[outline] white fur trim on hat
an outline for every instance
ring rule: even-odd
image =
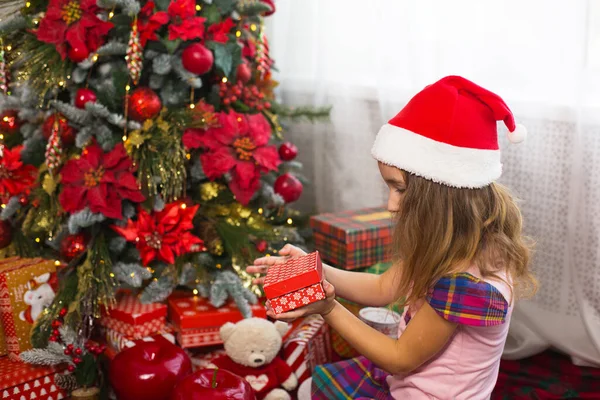
[[[393,166],[414,174],[436,182],[459,188],[479,188],[487,186],[499,178],[502,172],[502,167],[499,150],[490,150],[459,147],[436,141],[402,128],[387,124],[380,129],[371,152],[374,158],[387,165]]]

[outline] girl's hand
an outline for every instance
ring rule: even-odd
[[[302,317],[314,314],[319,314],[324,316],[330,313],[336,305],[335,296],[335,288],[328,282],[324,280],[323,285],[326,297],[325,299],[308,305],[291,311],[286,313],[279,314],[275,314],[268,301],[266,305],[267,309],[267,315],[274,319],[289,322]]]
[[[295,246],[287,244],[278,252],[279,256],[262,257],[255,260],[252,266],[247,266],[246,271],[253,274],[258,273],[262,275],[260,278],[254,280],[254,284],[264,284],[264,276],[267,272],[269,267],[276,264],[284,263],[291,258],[295,258],[306,255],[307,253]]]

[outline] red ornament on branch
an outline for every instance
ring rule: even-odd
[[[297,147],[292,143],[288,142],[284,142],[279,148],[279,154],[282,160],[286,161],[290,161],[296,158],[298,151]]]
[[[87,244],[88,240],[87,236],[83,234],[75,234],[66,236],[62,241],[60,245],[60,255],[62,259],[68,262],[83,253],[86,249]]]
[[[268,242],[265,240],[260,240],[255,244],[257,251],[258,251],[261,253],[267,252],[266,251],[268,247]]]
[[[274,191],[282,197],[286,203],[290,203],[294,202],[299,199],[301,195],[303,190],[303,186],[301,182],[294,176],[288,173],[286,173],[278,177],[274,185]]]
[[[245,84],[245,83],[249,82],[252,76],[251,70],[247,63],[243,62],[244,63],[239,64],[237,70],[237,80]]]
[[[82,62],[83,61],[87,59],[89,55],[89,50],[84,46],[86,45],[80,44],[79,43],[69,48],[68,53],[67,53],[70,60],[76,63]]]
[[[76,131],[68,124],[68,120],[61,113],[56,113],[51,115],[47,118],[42,126],[42,132],[45,139],[49,140],[52,135],[55,128],[59,129],[61,142],[64,146],[72,146],[75,142]],[[55,127],[55,123],[59,124]]]
[[[212,51],[207,48],[203,45],[199,43],[194,43],[187,47],[182,53],[182,64],[186,70],[197,75],[202,75],[210,71],[214,62],[214,57]]]
[[[18,116],[18,110],[5,110],[0,117],[0,133],[11,135],[18,132],[21,126],[21,122]]]
[[[148,119],[151,119],[155,117],[160,113],[162,106],[160,98],[152,89],[145,87],[141,87],[134,90],[129,97],[128,109],[130,118],[136,121],[142,122]]]
[[[152,261],[158,259],[173,265],[176,257],[186,253],[203,250],[204,242],[189,231],[193,228],[193,218],[200,205],[189,207],[183,203],[169,203],[162,211],[150,213],[140,208],[137,221],[128,220],[126,227],[112,226],[114,230],[123,236],[127,241],[136,243],[136,246],[140,253],[143,265],[147,265]]]
[[[95,103],[97,99],[96,93],[92,90],[87,88],[81,88],[77,90],[75,97],[75,106],[83,110],[88,102]]]
[[[12,236],[13,230],[12,226],[9,222],[4,220],[0,220],[0,249],[6,248],[12,241]]]

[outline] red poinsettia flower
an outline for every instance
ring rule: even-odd
[[[38,40],[55,45],[57,50],[64,60],[67,54],[67,43],[70,47],[82,50],[86,48],[88,53],[94,51],[104,43],[104,38],[113,26],[110,22],[103,21],[96,16],[100,9],[96,4],[96,0],[50,0],[45,16],[40,22],[39,27],[36,33]]]
[[[0,198],[5,204],[10,197],[24,194],[28,194],[36,179],[38,169],[31,165],[27,165],[22,162],[20,156],[23,146],[17,146],[10,149],[4,146],[0,160]]]
[[[169,22],[169,17],[167,13],[163,11],[161,11],[154,13],[155,9],[155,3],[152,1],[148,1],[140,11],[138,18],[137,26],[140,39],[140,43],[142,47],[146,45],[147,41],[154,41],[158,40],[156,32],[160,27]]]
[[[175,263],[175,257],[186,253],[204,250],[203,241],[189,232],[193,227],[193,218],[200,205],[189,207],[182,203],[168,203],[162,211],[150,214],[141,208],[136,221],[128,220],[126,227],[113,226],[113,229],[123,236],[128,242],[135,242],[140,253],[143,265],[147,265],[152,261],[157,259],[171,264]]]
[[[228,18],[223,21],[219,23],[211,25],[208,29],[208,35],[210,39],[216,42],[222,43],[226,43],[229,39],[228,35],[231,30],[235,25],[235,24],[231,18]]]
[[[168,9],[168,14],[171,18],[171,22],[169,25],[169,40],[179,39],[186,40],[190,40],[198,38],[202,39],[204,35],[204,26],[205,18],[196,16],[196,4],[194,0],[176,0],[170,2]]]
[[[93,213],[101,213],[109,218],[122,219],[122,200],[127,199],[137,203],[144,200],[132,171],[132,163],[121,142],[108,153],[104,153],[100,147],[94,143],[86,148],[79,159],[72,159],[67,162],[61,171],[63,189],[58,199],[64,210],[71,213],[79,211],[88,206]]]
[[[275,147],[267,145],[271,136],[271,126],[262,114],[245,115],[231,111],[227,113],[219,113],[219,127],[206,130],[188,129],[183,136],[183,144],[189,148],[203,148],[208,150],[201,155],[202,166],[207,177],[213,180],[222,176],[226,173],[231,173],[232,179],[228,185],[240,203],[247,205],[254,194],[260,186],[260,172],[276,170],[281,162]]]

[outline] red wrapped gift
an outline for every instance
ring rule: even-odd
[[[302,320],[301,324],[296,327],[288,338],[284,342],[282,352],[283,358],[286,362],[294,371],[300,383],[310,377],[314,368],[318,365],[329,363],[332,359],[332,352],[328,327],[322,317],[318,315],[312,315]]]
[[[288,260],[286,263],[273,265],[269,269],[265,279],[264,290],[273,310],[278,314],[289,311],[315,302],[325,298],[325,294],[321,283],[323,279],[322,264],[318,251],[304,256]]]
[[[156,334],[139,339],[134,338],[113,330],[109,329],[106,330],[106,338],[107,344],[117,352],[119,352],[126,348],[133,347],[139,342],[158,341],[166,340],[174,344],[175,342],[175,338],[173,334],[171,328],[167,327],[165,330]]]
[[[125,294],[118,302],[116,306],[107,311],[102,318],[101,323],[106,328],[123,334],[134,339],[140,339],[158,333],[165,329],[166,324],[167,306],[161,303],[142,304],[136,296],[129,294]]]
[[[2,400],[27,400],[31,399],[50,400],[57,400],[66,398],[66,393],[56,385],[54,379],[57,369],[50,367],[42,367],[34,366],[20,362],[12,361],[7,358],[0,358],[0,392]]]
[[[315,246],[321,253],[324,260],[339,268],[350,270],[369,267],[377,263],[391,261],[390,246],[392,242],[393,222],[390,213],[382,207],[332,213],[323,214],[312,217],[310,223],[313,229]]]
[[[170,319],[177,331],[177,340],[182,348],[202,347],[222,344],[219,334],[220,327],[227,322],[236,323],[244,318],[233,300],[219,308],[213,307],[207,299],[197,296],[191,296],[183,297],[176,295],[168,299]],[[264,307],[258,304],[251,306],[253,317],[266,318],[266,311]]]

